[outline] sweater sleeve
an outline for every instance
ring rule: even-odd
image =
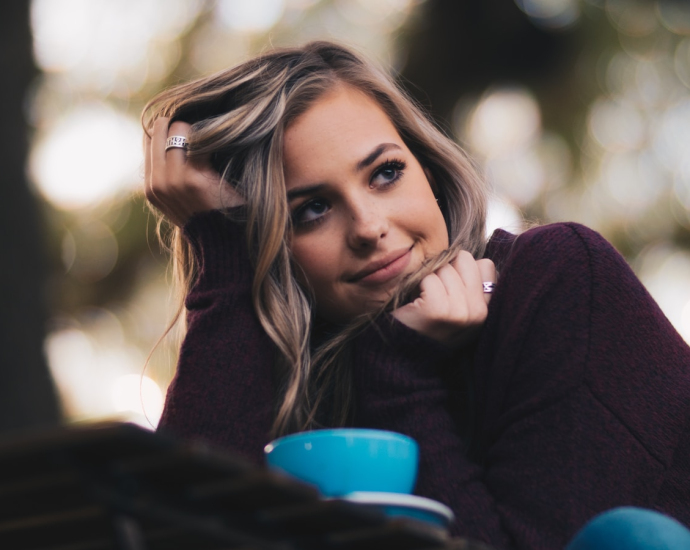
[[[240,454],[256,463],[263,463],[263,446],[267,443],[273,418],[272,367],[275,349],[255,315],[251,298],[252,271],[246,248],[243,229],[220,212],[214,211],[195,215],[184,228],[185,236],[192,245],[199,267],[198,277],[185,302],[187,310],[187,332],[180,350],[177,371],[168,391],[159,430],[181,437],[199,439]]]
[[[472,368],[478,446],[477,459],[471,462],[462,451],[462,444],[447,406],[449,391],[433,369],[434,357],[410,348],[416,342],[410,337],[382,339],[369,332],[357,374],[363,423],[403,432],[418,440],[422,457],[417,493],[447,503],[457,515],[453,533],[488,542],[497,548],[536,549],[563,548],[578,528],[597,513],[616,506],[633,505],[656,508],[656,498],[688,418],[690,351],[621,257],[607,242],[595,233],[575,224],[560,224],[533,229],[518,238],[508,254],[477,347]]]

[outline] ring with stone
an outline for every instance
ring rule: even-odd
[[[482,283],[483,287],[483,292],[486,293],[492,293],[495,287],[495,283],[490,281],[488,282],[484,282]]]

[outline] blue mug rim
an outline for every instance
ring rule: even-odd
[[[334,429],[321,429],[295,433],[280,437],[268,443],[264,448],[265,454],[268,454],[279,445],[302,439],[309,439],[329,437],[365,437],[369,439],[395,441],[402,442],[410,445],[416,450],[418,450],[418,444],[412,437],[393,431],[364,428],[336,428]]]

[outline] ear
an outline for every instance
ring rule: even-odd
[[[424,173],[435,196],[438,197],[439,193],[439,189],[431,172],[427,167],[423,167],[423,169]]]

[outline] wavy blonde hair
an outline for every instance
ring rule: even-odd
[[[253,304],[261,325],[278,348],[275,369],[281,391],[277,397],[274,436],[314,427],[320,405],[328,395],[332,408],[329,425],[346,425],[354,407],[349,357],[351,340],[380,311],[356,320],[313,351],[309,341],[314,319],[314,304],[309,289],[298,284],[290,250],[291,220],[287,203],[283,165],[283,145],[285,130],[320,97],[338,85],[348,85],[370,96],[389,117],[404,142],[434,180],[451,242],[449,249],[411,276],[383,309],[390,309],[405,300],[426,274],[449,261],[459,249],[469,250],[476,257],[483,255],[486,202],[486,188],[465,153],[436,127],[413,100],[384,71],[349,47],[319,40],[297,48],[273,50],[220,73],[163,91],[146,105],[141,120],[147,132],[158,116],[191,123],[188,156],[210,156],[213,167],[222,175],[222,185],[233,185],[247,202],[242,221],[247,226],[247,244],[255,272],[252,289]],[[178,318],[183,312],[182,299],[194,282],[197,267],[192,249],[176,227],[171,238],[173,267],[181,294]]]

